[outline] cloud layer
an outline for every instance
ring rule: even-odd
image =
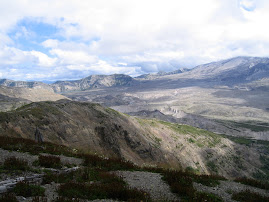
[[[0,77],[21,80],[44,80],[75,79],[87,76],[91,74],[102,74],[123,73],[131,75],[138,75],[144,73],[160,71],[170,71],[183,67],[192,67],[199,64],[241,55],[269,57],[269,28],[266,21],[269,17],[269,3],[265,0],[206,0],[202,1],[194,0],[163,0],[157,1],[149,0],[145,1],[139,0],[87,0],[49,0],[45,1],[39,0],[12,0],[8,1],[0,0]]]

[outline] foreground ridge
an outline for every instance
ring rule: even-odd
[[[64,197],[76,198],[77,201],[100,199],[126,200],[133,199],[147,201],[158,201],[162,200],[175,201],[182,199],[186,200],[231,201],[239,194],[245,191],[245,195],[260,197],[260,201],[264,201],[268,200],[269,194],[269,185],[256,182],[255,186],[259,187],[263,187],[263,190],[239,184],[238,182],[233,182],[225,180],[225,178],[219,176],[197,175],[191,172],[170,170],[156,167],[140,167],[124,160],[119,160],[82,153],[79,151],[63,146],[47,143],[36,143],[29,140],[18,142],[16,138],[3,137],[9,140],[9,146],[10,150],[18,150],[18,144],[20,152],[12,152],[12,155],[17,156],[15,162],[20,162],[19,159],[24,158],[25,152],[33,152],[29,146],[23,144],[27,142],[40,147],[39,151],[35,150],[32,158],[37,158],[37,154],[44,157],[44,152],[51,154],[46,154],[47,160],[50,159],[51,164],[46,164],[48,168],[42,168],[41,158],[37,161],[35,161],[25,170],[20,171],[23,176],[30,171],[35,173],[24,177],[19,177],[18,171],[22,168],[19,163],[12,167],[6,167],[6,162],[10,157],[1,156],[1,161],[3,161],[3,165],[0,177],[3,178],[6,172],[12,173],[18,176],[13,179],[3,180],[1,184],[2,191],[0,198],[15,197],[11,194],[3,194],[3,187],[10,184],[17,196],[16,198],[20,200],[20,193],[30,201],[35,200],[55,201],[72,200]],[[65,160],[66,156],[71,156],[84,160],[82,161],[76,161],[81,164],[75,167],[65,168],[62,166],[69,166]],[[54,169],[55,165],[54,160],[60,156],[60,164],[63,169]],[[94,190],[95,196],[85,190]],[[57,193],[57,197],[52,197],[51,191]],[[178,196],[176,196],[170,192],[168,187],[164,182],[170,186],[170,190]],[[32,195],[28,196],[29,191],[26,192],[22,190],[31,190]],[[148,183],[152,183],[152,187],[148,187]],[[127,188],[124,181],[128,184],[129,188]],[[40,191],[34,192],[37,187]],[[0,151],[5,152],[2,148]],[[160,194],[161,189],[164,191]],[[12,190],[7,187],[10,192]],[[53,186],[55,190],[51,190]],[[226,189],[229,187],[234,189]],[[45,193],[45,189],[49,189]],[[4,147],[2,142],[1,147]],[[30,185],[33,183],[37,185]],[[26,183],[27,180],[30,184]]]

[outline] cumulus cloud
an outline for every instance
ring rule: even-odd
[[[57,58],[51,58],[45,54],[41,52],[36,51],[32,51],[28,53],[33,56],[35,56],[38,60],[37,65],[39,66],[46,67],[50,67],[54,66],[57,60]]]
[[[0,20],[0,65],[15,78],[27,73],[27,78],[45,79],[44,69],[50,68],[50,73],[47,77],[62,79],[87,76],[91,74],[99,74],[124,73],[132,75],[160,71],[171,71],[184,66],[191,67],[199,64],[240,55],[259,56],[269,57],[269,29],[266,25],[266,19],[269,19],[269,4],[267,0],[206,0],[202,1],[192,0],[162,0],[158,1],[150,0],[145,1],[139,0],[97,0],[84,1],[80,0],[51,0],[43,1],[39,0],[29,1],[12,0],[0,2],[0,11],[2,16]],[[18,22],[24,19],[38,23],[47,23],[56,29],[55,33],[48,35],[40,32],[31,30],[31,26],[18,26]],[[18,44],[22,39],[31,41],[31,47],[25,45],[25,41]],[[11,38],[9,30],[15,30],[15,35]],[[20,69],[12,73],[9,69]],[[2,73],[1,77],[7,76]]]

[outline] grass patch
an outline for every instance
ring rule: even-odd
[[[47,124],[47,120],[45,118],[46,116],[51,115],[57,115],[61,114],[61,113],[58,108],[46,102],[34,102],[36,103],[31,103],[18,108],[15,110],[7,112],[1,112],[0,115],[0,123],[7,123],[10,121],[16,121],[18,117],[29,118],[34,118],[35,124],[37,126],[41,125],[45,125]]]
[[[193,200],[193,201],[200,202],[223,202],[222,198],[221,198],[218,196],[212,193],[198,192],[196,192],[194,197]]]
[[[217,122],[231,125],[231,127],[236,128],[245,128],[255,132],[260,132],[269,131],[269,123],[265,122],[255,121],[250,121],[240,122],[225,120],[217,120]]]
[[[268,183],[269,179],[269,157],[268,157],[265,155],[260,155],[260,160],[262,164],[261,171],[256,171],[258,172],[254,173],[253,177],[261,181],[265,181],[264,182]]]
[[[59,189],[58,190],[59,195],[71,198],[75,197],[79,198],[92,200],[99,199],[112,199],[121,200],[128,201],[126,200],[141,201],[149,201],[150,199],[149,195],[145,192],[134,189],[127,188],[126,185],[123,184],[116,181],[114,182],[115,181],[107,183],[101,184],[91,184],[72,182],[67,183],[60,185]]]
[[[248,138],[240,137],[230,136],[222,134],[221,135],[222,137],[227,138],[232,141],[236,143],[244,145],[249,146],[256,141]]]
[[[194,182],[200,183],[206,186],[210,186],[213,187],[219,184],[219,180],[226,180],[224,177],[215,175],[197,175],[193,173],[180,171],[163,170],[159,171],[163,174],[163,180],[167,182],[170,187],[171,191],[175,193],[181,197],[184,201],[215,201],[221,201],[223,200],[219,197],[213,194],[204,193],[198,192],[194,189],[193,185],[193,181]]]
[[[44,196],[45,190],[43,187],[37,185],[33,185],[25,182],[19,182],[19,184],[18,182],[13,190],[14,192],[15,193],[20,196],[28,197],[35,196]]]
[[[68,173],[62,173],[60,174],[49,172],[46,173],[43,179],[43,184],[48,184],[52,182],[61,183],[65,183],[73,181],[82,182],[98,181],[101,179],[100,176],[100,170],[94,169],[95,168],[83,167],[85,168],[81,168],[75,171],[72,171]]]
[[[212,161],[208,161],[207,164],[206,164],[209,169],[213,172],[218,173],[218,168],[216,164]]]
[[[73,199],[69,198],[68,198],[60,196],[61,197],[58,197],[52,201],[55,202],[83,202],[85,201],[77,198],[71,198]]]
[[[84,165],[86,166],[93,167],[97,167],[107,171],[116,170],[134,170],[138,169],[138,166],[134,165],[132,162],[123,160],[124,159],[116,158],[102,158],[98,156],[94,155],[87,154],[82,156],[84,159]]]
[[[38,119],[43,119],[44,116],[49,113],[55,115],[61,114],[60,113],[60,111],[55,107],[50,104],[53,102],[49,102],[45,101],[45,102],[32,103],[28,104],[16,109],[17,114],[23,116],[28,117],[31,115],[37,118]]]
[[[56,153],[68,154],[68,156],[73,156],[83,158],[85,167],[68,173],[60,174],[55,174],[48,170],[43,182],[46,184],[51,182],[62,183],[62,184],[58,191],[61,199],[69,200],[72,198],[80,198],[93,200],[98,198],[103,199],[112,198],[118,200],[132,200],[136,201],[145,200],[150,200],[150,197],[146,193],[133,189],[129,189],[122,179],[105,171],[122,170],[137,170],[161,173],[163,175],[163,179],[168,183],[172,191],[180,196],[183,200],[196,201],[218,201],[217,196],[197,192],[193,186],[193,182],[201,183],[201,184],[212,187],[218,185],[218,180],[224,180],[224,178],[216,175],[196,175],[192,168],[186,169],[186,171],[176,171],[155,167],[147,167],[141,168],[130,162],[122,159],[112,158],[105,158],[95,155],[79,153],[75,152],[71,149],[63,146],[56,145],[49,143],[37,143],[31,140],[27,140],[19,138],[6,138],[0,137],[4,142],[0,142],[0,147],[7,147],[13,149],[19,148],[21,152],[31,150],[34,148],[40,148],[39,152],[50,151]],[[212,165],[208,164],[214,169],[214,162],[211,161]],[[25,188],[21,188],[21,190],[28,190]],[[64,198],[69,196],[69,199]]]
[[[237,201],[244,202],[251,202],[256,201],[263,202],[267,202],[269,201],[269,197],[266,197],[261,195],[257,193],[254,193],[248,190],[243,191],[238,193],[233,193],[232,195],[232,199]]]
[[[54,144],[49,142],[39,143],[38,143],[33,140],[21,138],[17,138],[4,136],[0,136],[0,148],[11,151],[28,152],[31,154],[36,155],[42,153],[47,153],[57,155],[61,155],[76,157],[78,152],[74,152],[71,148],[61,145]]]
[[[197,182],[198,183],[202,184],[206,186],[213,187],[215,187],[220,184],[219,180],[227,180],[224,177],[216,175],[194,175],[193,177],[193,181]]]
[[[15,194],[13,193],[7,193],[0,196],[0,202],[19,202],[17,199]]]
[[[118,116],[123,116],[121,113],[111,108],[107,107],[106,109],[105,107],[105,111],[110,114]]]
[[[192,126],[179,124],[162,121],[157,121],[160,123],[168,127],[177,133],[182,134],[187,134],[195,136],[193,137],[198,137],[200,136],[210,138],[203,142],[197,142],[201,148],[204,145],[206,145],[210,147],[214,147],[216,145],[220,143],[222,137],[219,135],[212,132],[208,131],[198,128]],[[187,140],[191,143],[194,143],[195,141],[194,139],[190,138]]]
[[[48,202],[48,199],[46,197],[40,196],[36,196],[34,197],[33,197],[31,202]],[[54,202],[54,200],[52,201]]]
[[[259,188],[269,190],[269,184],[265,182],[258,181],[253,179],[243,178],[237,178],[233,181],[237,182],[247,185],[248,185]]]
[[[194,142],[196,141],[191,138],[190,138],[187,140],[191,143],[196,143]]]
[[[62,167],[60,159],[60,157],[48,155],[40,155],[38,159],[38,164],[41,166],[48,168],[60,168]]]
[[[163,173],[163,180],[165,180],[170,186],[172,192],[177,194],[182,197],[189,198],[195,197],[194,196],[195,190],[192,183],[192,179],[187,173],[180,171],[171,171],[167,170],[167,171]]]
[[[25,171],[29,169],[28,162],[25,160],[14,157],[10,157],[6,159],[5,160],[3,164],[3,169],[10,170],[18,170]]]

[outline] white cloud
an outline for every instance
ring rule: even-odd
[[[59,43],[58,40],[53,39],[49,39],[43,42],[42,43],[43,46],[47,48],[57,48]]]
[[[93,63],[97,61],[97,57],[93,55],[87,54],[86,52],[80,51],[68,51],[60,49],[52,49],[50,52],[51,54],[56,56],[58,59],[58,63],[62,65],[70,65],[85,64],[89,64]]]
[[[253,0],[240,0],[240,6],[244,9],[248,11],[253,11],[255,8],[255,1]]]
[[[37,66],[38,65],[42,67],[51,67],[55,65],[57,60],[56,58],[51,58],[49,57],[45,54],[41,52],[36,51],[33,51],[29,52],[29,54],[35,56],[38,60]]]
[[[50,75],[56,77],[61,74],[59,68],[64,73],[63,77],[72,77],[75,71],[82,71],[78,76],[94,73],[125,73],[134,74],[148,71],[171,70],[184,66],[191,66],[206,62],[240,55],[269,56],[269,28],[266,21],[269,17],[269,4],[267,0],[206,0],[202,1],[194,0],[146,0],[108,0],[91,0],[87,1],[81,0],[48,0],[22,1],[18,0],[0,1],[0,11],[1,15],[0,22],[0,65],[11,65],[9,69],[16,65],[24,64],[32,67],[36,66],[34,75],[38,75],[38,68],[50,67],[54,73]],[[25,18],[47,23],[57,27],[58,31],[53,38],[44,38],[41,44],[48,52],[42,52],[38,50],[26,51],[18,47],[15,41],[11,40],[8,34],[10,30],[16,28],[16,22]],[[32,32],[26,27],[21,27],[21,30],[17,30],[17,38],[31,38]]]
[[[25,51],[23,51],[19,49],[12,47],[6,46],[2,46],[0,50],[0,65],[13,65],[23,63],[29,61],[33,61],[34,59],[32,55]]]

